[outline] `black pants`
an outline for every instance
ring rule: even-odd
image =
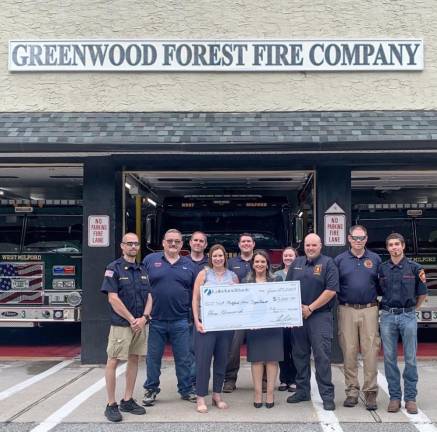
[[[279,361],[280,375],[279,373],[280,382],[290,385],[295,384],[296,372],[296,367],[295,367],[292,355],[292,347],[291,328],[283,328],[283,341],[284,357],[284,361]]]
[[[310,397],[311,391],[310,383],[311,377],[311,369],[310,358],[312,349],[314,358],[316,374],[316,379],[320,395],[323,401],[330,400],[334,400],[334,385],[332,384],[331,361],[331,355],[333,332],[333,317],[330,311],[324,312],[316,312],[307,319],[303,319],[303,327],[296,327],[292,329],[292,351],[294,363],[297,371],[296,378],[297,393]]]
[[[218,393],[222,391],[225,375],[226,366],[228,358],[229,349],[234,331],[216,331],[204,333],[200,333],[194,330],[194,344],[196,368],[196,394],[202,397],[207,395],[210,376],[210,371],[212,358],[214,357],[213,368],[213,392]]]
[[[244,342],[246,334],[246,330],[235,330],[230,347],[228,357],[226,369],[225,381],[231,383],[235,384],[237,380],[238,373],[240,366],[240,350],[241,346]]]

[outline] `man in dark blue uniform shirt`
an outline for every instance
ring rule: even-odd
[[[251,263],[255,246],[255,242],[251,234],[247,233],[240,234],[238,246],[240,250],[240,255],[233,257],[228,260],[228,268],[234,272],[237,275],[240,282],[241,283],[245,277],[251,270]],[[234,332],[233,340],[232,340],[226,371],[223,392],[230,393],[234,391],[236,387],[236,382],[240,365],[240,349],[244,341],[246,333],[245,330],[239,330]]]
[[[189,321],[190,305],[195,275],[195,271],[191,262],[188,258],[179,255],[182,247],[182,235],[177,229],[170,229],[165,233],[163,241],[163,252],[154,253],[145,257],[143,263],[149,275],[151,287],[152,307],[149,331],[147,359],[147,378],[144,384],[145,392],[143,404],[147,406],[153,405],[157,395],[160,391],[160,385],[161,361],[163,356],[166,340],[170,342],[174,356],[176,373],[178,384],[178,391],[183,399],[195,403],[197,398],[193,392],[191,376],[191,366],[192,358],[190,354]]]
[[[292,328],[293,358],[297,372],[296,377],[296,393],[286,399],[288,403],[296,403],[311,400],[311,366],[310,362],[311,350],[313,351],[316,373],[316,379],[324,410],[335,410],[334,395],[334,386],[332,382],[332,376],[330,359],[333,334],[333,322],[332,309],[339,286],[338,270],[333,260],[329,257],[321,255],[322,244],[319,236],[315,234],[310,234],[305,237],[304,246],[305,256],[297,258],[291,265],[287,274],[286,280],[300,280],[303,323],[302,327]]]
[[[416,402],[418,377],[416,360],[417,340],[417,321],[415,312],[423,302],[427,295],[426,279],[425,272],[420,265],[406,258],[404,254],[405,246],[405,241],[402,235],[397,233],[391,233],[386,240],[386,246],[391,258],[380,266],[379,275],[380,287],[382,295],[381,306],[380,329],[384,352],[384,360],[385,374],[388,384],[390,400],[388,407],[388,412],[398,412],[401,406],[402,392],[400,382],[400,373],[397,363],[397,345],[400,334],[403,346],[405,363],[403,375],[404,383],[404,394],[405,408],[409,414],[417,414],[418,410]]]
[[[189,241],[190,249],[190,254],[186,257],[191,260],[193,267],[195,271],[195,277],[197,277],[198,273],[205,268],[208,264],[208,257],[205,253],[207,246],[207,238],[206,234],[200,231],[194,231],[191,236]],[[194,341],[194,334],[193,336],[194,326],[193,321],[192,312],[190,312],[190,353],[192,357],[191,362],[191,376],[193,387],[195,387],[196,383],[196,368],[195,364]]]
[[[108,342],[107,351],[108,357],[105,372],[106,387],[108,398],[108,404],[105,411],[105,415],[110,421],[117,422],[123,420],[119,410],[134,414],[145,414],[145,409],[136,403],[132,397],[138,370],[139,355],[145,355],[146,341],[145,326],[149,320],[148,311],[150,304],[150,287],[147,273],[143,265],[137,264],[135,260],[138,252],[140,244],[136,234],[126,233],[121,241],[122,257],[109,264],[106,269],[102,285],[101,292],[107,294],[111,309],[111,327]],[[126,379],[126,384],[124,396],[120,403],[120,410],[115,400],[116,370],[119,360],[127,360]],[[149,305],[145,303],[149,297]]]
[[[207,238],[206,234],[200,231],[196,231],[192,233],[189,243],[190,247],[190,254],[187,256],[192,262],[196,271],[196,277],[199,272],[204,269],[204,267],[208,265],[208,257],[205,253],[207,246]]]
[[[359,388],[357,352],[362,351],[364,380],[362,389],[365,397],[365,402],[367,410],[377,410],[377,404],[376,400],[378,389],[377,381],[378,367],[378,355],[380,348],[380,340],[378,328],[378,306],[377,302],[378,282],[378,271],[381,260],[378,255],[365,248],[367,240],[367,231],[365,227],[360,225],[350,227],[348,238],[351,248],[337,256],[334,260],[339,270],[340,288],[338,295],[338,328],[339,342],[343,353],[346,397],[343,406],[348,407],[353,407],[358,404]]]

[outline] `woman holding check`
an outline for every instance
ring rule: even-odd
[[[262,383],[264,368],[265,365],[267,380],[266,408],[272,408],[274,405],[274,388],[278,372],[278,362],[283,360],[284,355],[283,351],[282,328],[264,328],[266,329],[247,330],[247,359],[251,364],[252,377],[254,388],[254,408],[262,408]],[[281,281],[280,276],[275,276],[270,273],[270,261],[267,252],[263,250],[256,250],[253,255],[252,262],[252,270],[242,282],[260,283]]]
[[[227,269],[227,254],[225,248],[219,244],[211,246],[209,253],[208,266],[199,273],[194,284],[192,307],[195,326],[196,330],[194,334],[194,345],[196,368],[196,377],[197,411],[200,413],[206,413],[208,409],[206,404],[205,397],[208,393],[208,387],[210,376],[210,370],[212,358],[214,356],[213,371],[213,383],[212,404],[221,409],[225,409],[229,406],[222,400],[221,395],[224,379],[230,344],[233,336],[233,331],[214,331],[206,332],[200,318],[200,302],[201,290],[203,286],[213,285],[234,284],[239,282],[235,273]]]

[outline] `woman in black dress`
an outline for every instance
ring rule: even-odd
[[[274,389],[278,373],[278,362],[283,360],[283,347],[282,328],[265,328],[267,329],[247,330],[247,358],[251,365],[252,377],[254,388],[254,407],[259,409],[262,405],[262,383],[264,368],[266,368],[267,384],[266,401],[265,406],[271,409],[274,405]],[[281,281],[281,278],[273,276],[270,272],[270,261],[267,252],[263,250],[256,250],[253,255],[252,262],[252,270],[244,280],[244,282],[261,283],[266,282]]]

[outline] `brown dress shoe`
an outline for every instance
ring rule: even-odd
[[[415,401],[406,401],[405,404],[405,408],[407,412],[407,413],[412,414],[417,414],[418,412],[418,410],[417,405]]]
[[[395,413],[399,411],[400,409],[401,404],[400,400],[390,400],[387,410],[387,411],[391,413]]]
[[[347,396],[343,404],[344,407],[353,407],[357,405],[358,403],[358,397],[352,396]]]
[[[370,411],[377,410],[377,404],[376,400],[377,394],[376,392],[366,392],[365,395],[365,403],[366,409]]]

